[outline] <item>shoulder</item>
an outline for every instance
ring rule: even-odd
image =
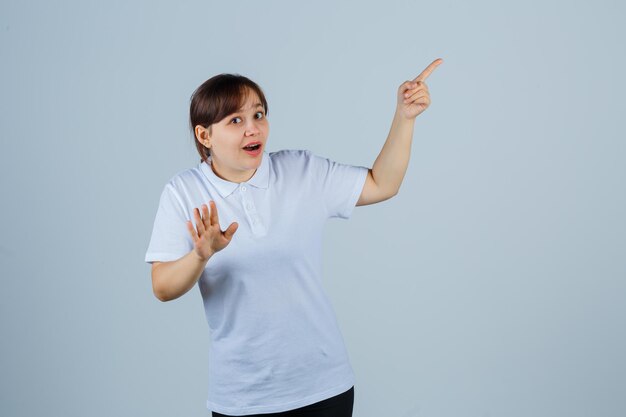
[[[269,155],[273,163],[275,162],[279,163],[284,161],[289,162],[297,162],[305,165],[311,163],[315,164],[319,164],[330,160],[324,156],[318,155],[311,151],[306,149],[285,149],[274,152],[270,152]]]
[[[281,168],[297,174],[313,176],[317,178],[325,176],[341,167],[348,167],[348,165],[340,164],[329,158],[315,153],[309,150],[303,149],[287,149],[269,153],[273,168],[276,170],[281,170]]]
[[[269,158],[273,169],[285,169],[292,171],[298,168],[306,170],[310,162],[314,156],[311,151],[303,149],[285,149],[268,153]]]
[[[186,194],[191,190],[196,190],[203,184],[203,175],[198,166],[181,170],[172,175],[165,183],[163,193],[180,198],[182,196]]]
[[[284,149],[282,150],[276,151],[268,153],[269,156],[272,162],[291,161],[298,160],[309,159],[312,155],[311,151],[303,149]]]

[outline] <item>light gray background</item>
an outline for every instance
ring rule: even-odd
[[[209,338],[198,287],[173,302],[161,303],[152,294],[149,265],[143,262],[162,186],[173,174],[199,162],[187,125],[189,96],[208,77],[225,71],[246,75],[260,84],[269,98],[269,150],[306,149],[344,163],[371,166],[386,139],[394,112],[397,87],[440,57],[445,60],[427,80],[433,103],[416,121],[410,164],[398,196],[383,203],[356,208],[350,221],[331,220],[326,227],[324,280],[337,314],[356,375],[354,416],[484,416],[623,416],[626,412],[626,302],[625,85],[625,6],[618,1],[423,2],[389,1],[379,2],[185,2],[2,2],[0,7],[1,169],[0,416],[205,416]]]

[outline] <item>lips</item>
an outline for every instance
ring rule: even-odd
[[[251,142],[244,146],[243,148],[249,147],[255,145],[262,145],[262,142],[258,141],[254,141],[252,142]]]
[[[250,149],[248,148],[244,148],[244,152],[245,152],[249,155],[255,157],[261,155],[262,151],[262,146],[259,145],[254,148]]]

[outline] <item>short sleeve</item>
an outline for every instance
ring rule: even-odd
[[[362,166],[343,164],[321,156],[315,155],[309,152],[316,180],[320,187],[320,191],[325,204],[328,218],[338,218],[349,219],[354,209],[362,191],[368,174],[369,168]]]
[[[145,262],[163,261],[163,262],[176,260],[190,252],[193,248],[193,242],[187,229],[186,222],[188,219],[182,202],[176,190],[171,183],[167,183],[162,193],[153,226],[151,237],[145,257]]]

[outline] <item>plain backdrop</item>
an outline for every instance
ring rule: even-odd
[[[261,84],[269,103],[270,132],[267,150],[305,149],[340,162],[371,167],[389,132],[399,84],[416,76],[437,57],[445,60],[427,80],[433,104],[416,119],[409,166],[398,196],[384,202],[356,208],[350,220],[331,219],[325,228],[324,283],[335,309],[356,375],[354,417],[622,416],[626,414],[626,151],[624,126],[626,7],[619,1],[429,2],[387,0],[382,2],[334,1],[299,2],[3,1],[0,6],[0,180],[2,187],[0,226],[0,416],[209,416],[205,407],[210,341],[198,287],[173,302],[161,303],[152,294],[150,266],[143,261],[162,187],[171,176],[200,162],[188,126],[189,98],[194,89],[211,76],[225,72],[242,74]]]

